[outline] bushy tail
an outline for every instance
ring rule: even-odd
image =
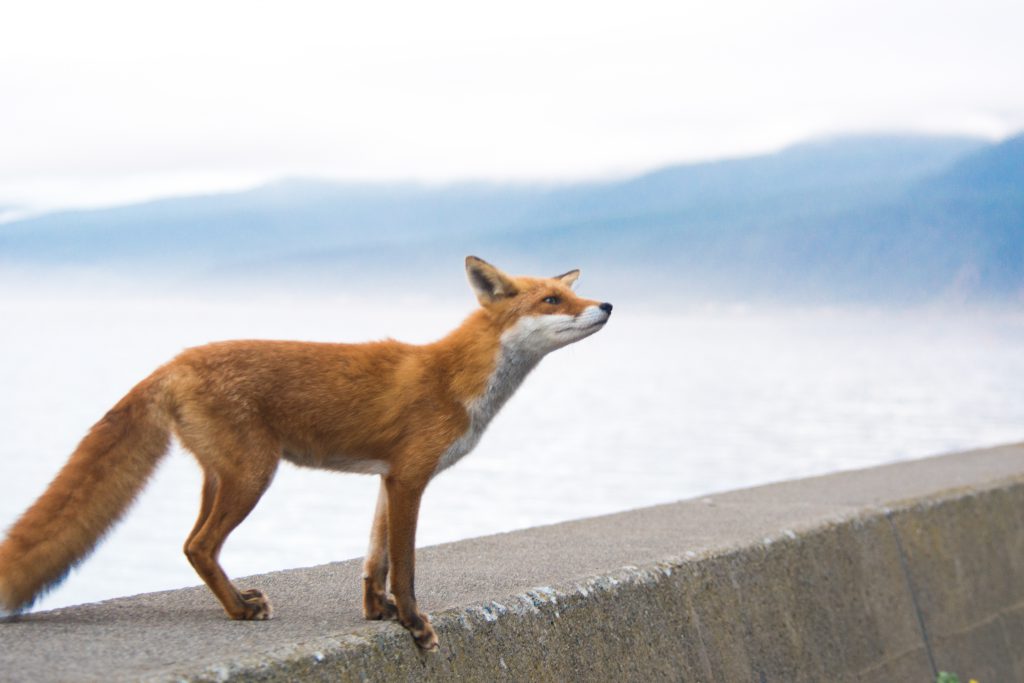
[[[43,592],[60,582],[72,566],[86,557],[105,533],[123,514],[143,487],[169,445],[170,425],[160,401],[160,383],[154,375],[136,386],[90,430],[44,493],[11,527],[6,538],[0,545],[0,612],[16,612],[26,608]]]

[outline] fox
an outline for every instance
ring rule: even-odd
[[[419,611],[414,589],[415,535],[421,498],[428,483],[474,449],[491,420],[546,354],[594,334],[608,323],[613,305],[580,297],[572,290],[581,273],[578,269],[553,277],[511,276],[476,256],[465,258],[466,277],[480,305],[454,330],[436,342],[416,346],[391,339],[356,344],[257,340],[222,341],[187,349],[137,384],[92,427],[39,499],[11,526],[0,546],[0,616],[21,614],[39,595],[60,583],[73,566],[83,561],[136,498],[174,438],[197,459],[203,473],[200,512],[184,544],[184,554],[232,620],[267,620],[273,615],[270,601],[260,589],[237,589],[217,559],[228,535],[247,517],[268,487],[282,459],[300,466],[380,476],[379,491],[362,573],[363,616],[369,620],[398,620],[422,650],[436,650],[440,643],[427,615]]]

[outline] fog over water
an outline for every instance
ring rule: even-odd
[[[548,356],[497,417],[475,452],[433,481],[424,498],[418,540],[419,546],[699,496],[715,491],[1024,439],[1024,315],[1018,311],[902,310],[835,308],[672,307],[618,299],[610,324],[597,335]],[[412,296],[376,301],[362,293],[322,297],[93,294],[86,292],[47,294],[9,288],[0,302],[4,333],[0,337],[0,472],[6,493],[0,498],[0,525],[7,526],[38,496],[89,427],[137,381],[185,347],[219,339],[256,338],[361,341],[389,336],[418,343],[435,339],[459,323],[474,305],[467,288],[465,300],[440,303]],[[221,560],[232,577],[361,556],[365,548],[377,487],[375,477],[304,470],[285,464],[255,511],[230,537]],[[175,447],[129,514],[92,556],[37,607],[45,608],[200,583],[180,549],[198,511],[200,472],[190,455]],[[601,298],[582,282],[581,294]]]

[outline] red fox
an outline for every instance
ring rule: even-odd
[[[422,492],[433,477],[473,450],[489,422],[545,354],[599,331],[609,319],[613,305],[580,298],[570,289],[580,274],[577,269],[553,278],[511,277],[478,257],[466,257],[467,276],[481,306],[448,336],[428,345],[412,345],[390,340],[359,344],[312,343],[277,341],[226,341],[188,349],[141,381],[90,430],[45,492],[11,528],[0,546],[0,614],[25,610],[41,592],[59,583],[71,566],[82,560],[129,506],[169,447],[172,433],[196,457],[204,473],[200,513],[183,549],[187,558],[233,620],[270,619],[271,605],[260,589],[238,590],[221,569],[217,558],[228,534],[248,515],[270,483],[281,458],[302,466],[380,475],[381,483],[363,574],[363,612],[366,619],[398,619],[423,650],[437,649],[438,639],[426,615],[419,612],[414,592],[415,531]]]

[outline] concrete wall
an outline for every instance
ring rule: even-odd
[[[418,556],[418,592],[442,639],[441,652],[423,655],[395,624],[368,624],[359,620],[358,561],[251,577],[238,584],[266,589],[278,610],[272,622],[228,622],[204,587],[152,594],[30,615],[0,626],[0,680],[444,680],[929,681],[942,669],[988,682],[1024,680],[1024,446],[1016,445],[784,483],[602,517],[422,549]]]

